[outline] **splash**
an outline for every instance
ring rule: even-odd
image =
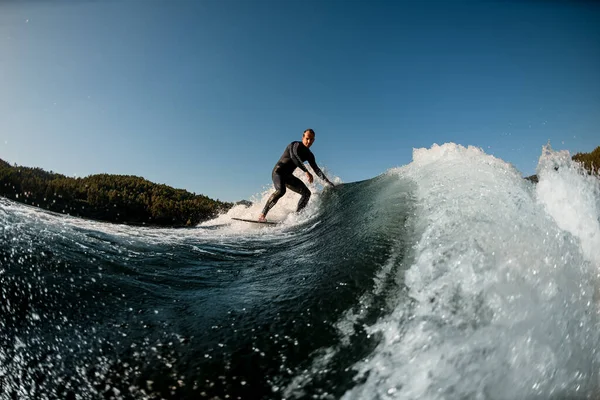
[[[598,391],[598,352],[600,325],[593,297],[598,284],[591,263],[596,257],[591,241],[595,240],[597,210],[593,214],[591,195],[596,190],[584,177],[572,181],[571,167],[554,175],[555,181],[548,184],[580,189],[576,203],[584,206],[570,211],[575,218],[574,234],[567,231],[548,214],[558,214],[558,208],[547,207],[561,201],[550,201],[543,184],[536,197],[532,184],[525,181],[514,167],[475,148],[447,144],[429,149],[415,149],[411,165],[393,171],[418,183],[417,197],[420,209],[415,227],[414,261],[409,269],[400,273],[411,301],[397,304],[390,313],[368,328],[369,333],[381,337],[378,346],[368,358],[355,365],[357,385],[345,394],[345,399],[386,398],[419,399],[473,398],[489,399],[591,397]],[[549,181],[548,173],[544,172],[541,180]],[[544,162],[544,156],[540,168],[547,172]]]
[[[544,147],[539,162],[537,172],[540,181],[536,187],[536,193],[538,201],[561,229],[570,233],[579,239],[582,251],[586,257],[595,264],[600,274],[600,181],[597,177],[586,173],[581,165],[573,161],[568,151],[553,152],[549,144]]]
[[[321,194],[323,190],[330,190],[330,188],[323,188],[316,177],[312,184],[307,181],[305,175],[301,170],[297,169],[294,174],[298,178],[308,187],[312,194],[308,206],[301,212],[296,214],[296,210],[300,195],[290,190],[282,197],[268,215],[268,221],[283,223],[281,227],[287,227],[306,222],[315,217],[320,209],[321,205]],[[245,223],[232,221],[231,218],[253,219],[257,219],[268,199],[274,191],[272,185],[268,185],[251,198],[251,205],[236,205],[225,213],[212,220],[200,224],[199,227],[223,226],[222,232],[237,233],[245,234],[252,233],[265,233],[264,227]],[[339,177],[333,176],[324,169],[325,172],[335,184],[343,183]]]

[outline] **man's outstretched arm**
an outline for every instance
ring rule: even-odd
[[[317,176],[328,184],[332,186],[332,187],[335,186],[325,175],[316,163],[314,156],[312,156],[308,158],[308,160],[309,164]],[[309,181],[313,181],[310,178]]]

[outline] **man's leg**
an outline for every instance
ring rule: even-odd
[[[259,221],[264,221],[267,214],[270,210],[286,192],[286,187],[283,177],[279,174],[273,171],[272,177],[275,188],[275,191],[269,198],[263,209],[262,213],[259,217]]]
[[[285,182],[287,187],[291,190],[301,195],[297,208],[297,212],[301,211],[307,204],[310,198],[311,194],[310,190],[307,187],[300,179],[294,176],[290,176]]]

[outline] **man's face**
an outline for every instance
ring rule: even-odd
[[[314,142],[315,140],[315,136],[313,133],[309,132],[305,132],[303,135],[302,139],[302,143],[308,148],[310,148]]]

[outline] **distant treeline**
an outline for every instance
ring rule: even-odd
[[[162,184],[156,184],[137,176],[101,174],[80,178],[73,178],[35,168],[12,166],[0,158],[0,195],[13,200],[52,211],[95,220],[131,224],[180,227],[193,225],[216,216],[219,212],[228,210],[233,204],[210,199],[206,196],[198,195]]]

